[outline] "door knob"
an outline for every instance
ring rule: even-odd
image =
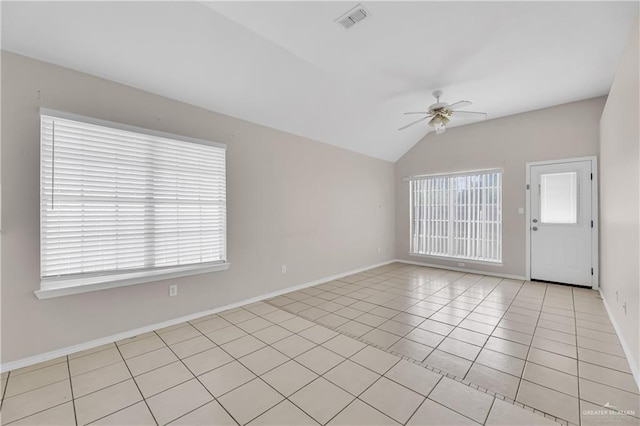
[[[533,223],[537,223],[539,221],[537,219],[533,219],[532,221]]]
[[[539,228],[535,226],[533,227],[532,228],[533,231],[537,231],[538,229]]]

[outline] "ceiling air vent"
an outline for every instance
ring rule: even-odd
[[[364,19],[371,14],[361,5],[363,4],[358,4],[358,5],[337,19],[335,20],[346,29],[348,29]]]

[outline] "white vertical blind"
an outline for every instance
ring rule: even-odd
[[[410,179],[411,219],[411,253],[417,254],[496,262],[501,262],[502,258],[502,170],[489,170],[483,171],[434,176],[417,177]]]
[[[58,287],[60,279],[150,270],[187,265],[224,263],[226,259],[226,178],[224,145],[201,143],[171,138],[171,135],[148,134],[130,130],[125,126],[115,128],[93,122],[80,121],[42,113],[41,118],[41,265],[42,287],[46,289],[48,280],[56,280]]]

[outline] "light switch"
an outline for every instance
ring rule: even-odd
[[[526,212],[525,211],[523,207],[519,207],[518,210],[518,214],[522,215]]]

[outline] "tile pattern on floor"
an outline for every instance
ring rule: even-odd
[[[623,351],[597,291],[569,286],[512,280],[403,264],[392,264],[270,299],[268,303],[393,354],[398,355],[465,383],[471,383],[494,393],[575,424],[589,421],[585,417],[592,415],[602,423],[602,413],[589,414],[593,403],[607,410],[616,406],[615,421],[637,424],[640,413],[638,390]]]
[[[2,424],[128,424],[305,425],[402,424],[413,425],[444,424],[554,424],[555,417],[534,411],[535,403],[558,410],[560,401],[546,396],[551,385],[566,401],[579,395],[583,417],[572,423],[601,422],[613,416],[602,415],[602,406],[612,400],[621,408],[637,402],[637,391],[627,380],[624,364],[611,333],[593,313],[576,309],[575,319],[586,332],[577,332],[578,354],[573,359],[557,352],[566,350],[564,336],[531,334],[533,340],[541,338],[542,345],[512,346],[513,340],[529,334],[521,326],[495,328],[504,319],[516,322],[526,304],[538,299],[538,287],[510,281],[393,264],[264,302],[255,303],[3,374],[0,412]],[[417,363],[433,356],[448,367],[473,372],[468,378],[496,387],[507,375],[520,381],[515,402],[445,373],[441,374]],[[501,310],[508,299],[511,318],[501,318],[492,326],[477,319],[492,318],[490,309]],[[348,335],[367,335],[386,352]],[[560,315],[544,309],[563,309],[545,301],[539,314]],[[616,424],[637,422],[637,418],[617,415]],[[577,394],[573,394],[572,382],[560,373],[579,378]],[[474,319],[465,317],[455,324],[462,311],[473,311]],[[597,346],[584,339],[608,342]],[[501,338],[493,333],[499,328],[505,331]],[[598,325],[584,328],[584,320]],[[565,323],[548,318],[553,325]],[[585,294],[584,305],[592,303]],[[522,361],[521,365],[504,356]]]

